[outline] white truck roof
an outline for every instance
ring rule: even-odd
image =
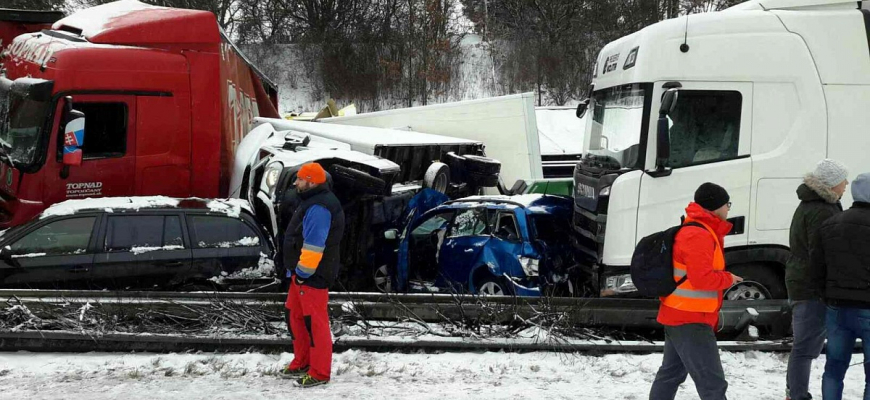
[[[291,130],[325,138],[349,144],[351,149],[357,151],[373,155],[379,146],[409,146],[432,145],[468,144],[476,144],[481,142],[471,140],[423,133],[407,130],[402,130],[346,125],[327,124],[312,122],[293,121],[280,119],[259,118],[255,121],[269,123],[277,130]]]
[[[833,9],[856,9],[857,3],[861,3],[860,1],[848,0],[752,0],[733,6],[728,10],[777,10],[800,9],[832,10]]]

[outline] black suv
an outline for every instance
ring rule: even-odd
[[[31,222],[8,230],[0,236],[0,287],[11,288],[89,289],[230,290],[263,286],[276,282],[272,260],[273,248],[269,237],[244,204],[233,201],[154,197],[75,200],[53,206]]]

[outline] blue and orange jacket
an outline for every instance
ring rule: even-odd
[[[344,214],[339,201],[325,186],[321,185],[298,195],[302,200],[292,216],[284,236],[283,251],[283,259],[287,277],[296,277],[306,285],[315,288],[328,289],[333,283],[340,269],[340,245],[344,229]]]

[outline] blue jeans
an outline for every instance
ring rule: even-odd
[[[806,400],[812,398],[808,391],[808,387],[812,363],[820,354],[824,345],[825,337],[825,331],[826,305],[819,300],[793,301],[793,319],[794,343],[789,359],[786,379],[789,396],[791,400]]]
[[[865,374],[865,387],[863,399],[870,400],[867,377],[870,376],[870,369],[867,362],[870,361],[870,323],[870,309],[849,308],[828,306],[826,321],[828,339],[827,343],[826,354],[827,359],[822,384],[823,400],[842,400],[844,384],[843,380],[850,365],[852,353],[854,349],[857,338],[861,338],[864,344],[863,348],[865,361],[863,365]]]

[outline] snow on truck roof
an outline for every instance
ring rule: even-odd
[[[728,10],[774,10],[797,9],[855,9],[860,7],[857,1],[853,0],[750,0],[732,7]]]
[[[353,150],[371,154],[379,146],[415,146],[461,144],[479,144],[479,141],[443,136],[412,131],[358,126],[329,124],[314,122],[291,121],[280,119],[258,118],[255,121],[269,123],[277,130],[292,130],[349,144]]]
[[[91,43],[129,45],[144,43],[220,43],[221,39],[217,23],[214,14],[204,11],[153,6],[134,0],[122,0],[82,10],[58,21],[51,28],[55,30],[81,31],[81,35],[88,39]]]
[[[207,209],[212,212],[216,212],[226,214],[232,217],[239,217],[242,209],[251,212],[251,207],[247,201],[239,199],[224,199],[174,198],[162,196],[144,196],[140,197],[113,197],[70,200],[53,205],[40,214],[40,219],[56,216],[71,215],[82,211],[103,210],[110,212],[129,210],[136,211],[143,209],[177,208],[196,209]]]

